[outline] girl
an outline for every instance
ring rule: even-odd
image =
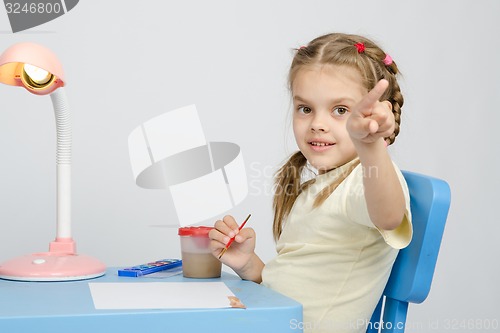
[[[386,146],[393,143],[399,131],[400,115],[403,99],[396,77],[398,69],[392,58],[371,41],[359,36],[335,33],[319,37],[297,50],[289,72],[289,85],[293,101],[293,131],[299,149],[278,171],[275,178],[274,215],[273,233],[277,244],[277,257],[265,265],[255,253],[255,232],[250,228],[243,228],[240,232],[233,217],[227,216],[215,223],[215,228],[210,233],[212,251],[217,257],[231,237],[236,236],[235,241],[221,260],[243,278],[263,284],[302,303],[304,311],[304,322],[299,324],[307,332],[363,332],[382,293],[399,249],[404,247],[410,242],[412,234],[408,189],[401,173],[391,160]],[[301,181],[302,172],[310,166],[317,170],[318,176],[306,182]]]

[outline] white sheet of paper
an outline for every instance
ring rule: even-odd
[[[96,309],[164,309],[197,308],[226,308],[230,307],[230,302],[227,296],[234,296],[234,293],[222,282],[132,282],[104,283],[88,283],[93,300]]]

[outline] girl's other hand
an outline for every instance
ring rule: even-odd
[[[371,91],[353,108],[350,116],[347,122],[347,128],[352,140],[368,143],[372,143],[381,138],[383,139],[393,134],[395,127],[395,121],[391,103],[388,100],[380,102],[379,99],[383,95],[389,84],[387,80],[384,79],[379,81]]]
[[[227,215],[221,220],[216,221],[214,228],[209,233],[209,237],[211,240],[211,244],[210,244],[213,255],[218,258],[221,252],[232,237],[236,236],[234,241],[222,257],[220,261],[236,271],[242,269],[251,260],[254,255],[255,245],[255,231],[251,228],[245,228],[238,230],[239,226],[232,216]]]

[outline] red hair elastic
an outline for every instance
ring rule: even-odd
[[[393,62],[393,61],[392,57],[388,54],[387,53],[383,61],[383,62],[386,66],[390,66]]]
[[[365,45],[362,43],[357,43],[353,45],[357,48],[358,53],[363,53],[365,50]]]

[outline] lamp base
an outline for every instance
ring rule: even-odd
[[[3,279],[19,281],[70,281],[90,279],[105,275],[106,266],[98,260],[89,256],[74,254],[47,252],[36,253],[12,259],[0,265],[0,278]]]

